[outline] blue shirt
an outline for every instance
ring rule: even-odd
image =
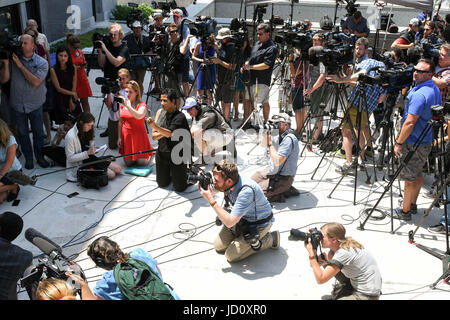
[[[297,169],[297,162],[299,153],[299,149],[298,140],[293,133],[293,129],[289,129],[281,135],[282,139],[277,149],[278,155],[286,157],[286,160],[279,166],[274,166],[272,159],[270,162],[271,173],[274,174],[278,173],[283,176],[295,176]]]
[[[351,30],[353,34],[355,32],[362,33],[366,33],[367,38],[370,32],[367,21],[363,16],[357,25],[354,21],[354,18],[351,16],[346,19],[342,26],[342,30],[347,29]]]
[[[416,86],[409,91],[408,94],[402,121],[402,126],[404,123],[409,113],[420,117],[415,124],[411,133],[405,141],[408,144],[414,145],[421,135],[428,122],[432,117],[431,109],[430,107],[434,105],[441,105],[442,103],[441,95],[438,87],[434,84],[433,80],[429,80]],[[432,130],[429,130],[427,134],[422,140],[421,145],[428,145],[432,143]]]
[[[6,160],[7,151],[9,147],[15,144],[17,149],[18,145],[14,136],[12,135],[11,134],[9,141],[9,142],[6,148],[0,147],[0,168],[5,164]],[[18,157],[14,157],[14,161],[9,171],[17,170],[21,170],[22,168],[20,161],[16,158]]]
[[[366,100],[367,102],[367,110],[369,116],[378,105],[379,98],[381,94],[385,93],[384,89],[378,85],[367,85],[365,89]],[[372,77],[376,75],[376,70],[368,71],[375,67],[380,67],[385,68],[385,64],[382,62],[373,59],[369,59],[366,54],[355,66],[353,73],[355,73],[361,70],[366,70],[368,75]],[[349,99],[350,101],[359,90],[359,82],[351,94]],[[359,93],[353,104],[354,106],[358,107],[360,97]]]
[[[97,282],[93,292],[96,296],[100,297],[106,300],[123,300],[124,298],[118,287],[114,278],[114,270],[109,270],[103,274],[103,278]],[[157,268],[157,261],[151,257],[151,255],[144,250],[139,248],[137,248],[130,251],[130,257],[145,262],[162,280],[162,277]],[[176,300],[180,300],[177,294],[168,287],[168,288],[172,295]]]
[[[228,197],[233,206],[231,214],[233,216],[240,216],[246,220],[252,222],[266,218],[271,214],[272,210],[270,204],[259,185],[255,181],[248,177],[244,176],[239,176],[239,179],[233,190],[227,192]],[[270,221],[263,224],[258,225],[258,227],[266,227],[269,223],[273,223],[275,221],[273,217]]]

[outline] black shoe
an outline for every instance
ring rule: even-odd
[[[411,215],[410,211],[406,212],[403,211],[402,208],[397,208],[393,210],[393,218],[395,219],[408,221],[411,220]]]
[[[103,131],[105,132],[100,133],[100,137],[107,137],[108,135],[108,130]]]
[[[33,169],[34,167],[34,160],[32,159],[26,159],[25,164],[25,168],[29,170]]]
[[[289,198],[287,197],[298,196],[300,195],[300,193],[295,187],[291,186],[290,189],[283,193],[284,197]]]
[[[10,202],[15,200],[18,196],[20,189],[19,185],[18,187],[17,185],[17,191],[16,193],[12,193],[11,191],[9,192],[6,200],[8,201],[6,202]]]
[[[51,165],[43,158],[39,158],[38,160],[37,158],[37,163],[43,168],[47,168]]]
[[[413,214],[417,214],[418,210],[417,212],[417,205],[415,204],[411,204],[410,209],[410,213]]]

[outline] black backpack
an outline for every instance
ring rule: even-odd
[[[117,264],[114,270],[114,278],[124,298],[128,300],[175,300],[167,286],[159,277],[145,262],[132,258],[128,258],[126,262]]]

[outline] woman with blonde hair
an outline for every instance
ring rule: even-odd
[[[325,261],[317,257],[317,253],[309,240],[305,246],[309,254],[310,264],[317,282],[322,285],[335,276],[338,281],[333,290],[331,299],[350,300],[378,300],[381,293],[381,275],[375,260],[368,250],[361,244],[351,237],[346,237],[346,231],[343,225],[335,222],[325,224],[321,228],[322,238],[321,243],[323,248],[331,249],[324,255]],[[321,270],[320,263],[325,262],[324,268]]]
[[[50,278],[40,282],[37,288],[36,293],[36,300],[76,300],[73,288],[69,286],[69,285],[66,281],[59,279]]]
[[[18,145],[16,141],[7,124],[0,118],[0,202],[2,204],[5,199],[9,202],[16,199],[20,190],[19,185],[14,183],[5,176],[9,171],[18,170],[22,170],[22,165],[16,157],[16,150]]]
[[[145,126],[145,117],[147,113],[147,104],[141,100],[140,85],[135,81],[130,81],[125,86],[126,96],[119,95],[123,102],[120,106],[119,135],[118,141],[119,153],[123,155],[149,150],[152,148],[150,142]],[[154,152],[123,157],[126,166],[146,166],[150,163],[150,159]]]

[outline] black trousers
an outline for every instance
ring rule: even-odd
[[[170,152],[161,152],[158,150],[155,155],[156,175],[156,180],[159,187],[167,187],[172,181],[174,191],[181,192],[185,190],[188,186],[187,181],[187,165],[184,163],[177,165],[172,162]]]

